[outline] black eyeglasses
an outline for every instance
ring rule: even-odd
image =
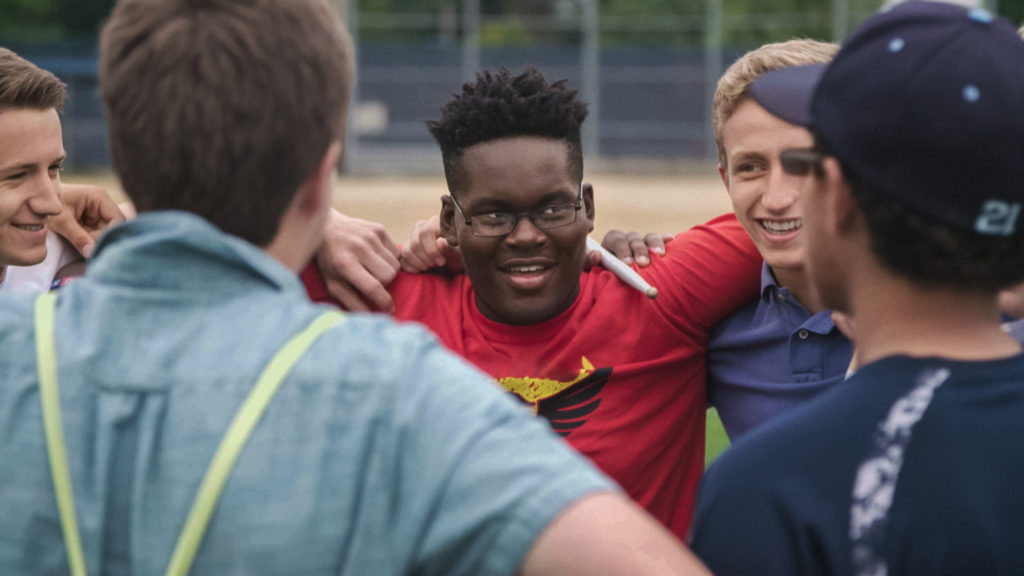
[[[805,176],[809,174],[812,169],[817,174],[822,174],[822,162],[826,155],[822,152],[814,148],[798,148],[796,149],[787,149],[780,152],[780,162],[783,170],[789,174],[799,176]]]
[[[508,235],[515,229],[520,218],[525,216],[538,228],[542,230],[555,229],[573,224],[577,218],[577,213],[583,204],[581,183],[578,197],[574,203],[564,203],[547,205],[537,210],[519,213],[505,212],[489,212],[467,217],[453,195],[449,195],[454,205],[462,216],[474,235],[485,237],[496,237]]]

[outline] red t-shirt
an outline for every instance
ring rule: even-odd
[[[761,257],[735,217],[729,214],[679,235],[667,246],[667,254],[638,271],[659,291],[654,301],[618,280],[612,273],[599,266],[581,275],[580,295],[567,311],[543,323],[526,326],[502,325],[483,316],[477,309],[469,277],[400,273],[389,289],[396,304],[396,319],[423,322],[445,345],[486,372],[551,422],[552,428],[623,487],[625,492],[681,538],[686,536],[704,463],[705,399],[705,352],[710,329],[720,320],[756,296],[760,285]],[[313,301],[330,301],[318,270],[312,265],[303,272],[303,280]]]

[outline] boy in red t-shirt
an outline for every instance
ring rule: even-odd
[[[539,72],[530,67],[520,75],[483,72],[442,108],[442,119],[427,124],[441,148],[450,195],[443,198],[440,219],[443,238],[462,253],[465,275],[399,273],[388,289],[394,301],[396,318],[424,323],[451,349],[488,373],[537,413],[548,418],[553,428],[623,486],[625,491],[682,539],[688,530],[694,496],[704,465],[705,357],[708,333],[719,320],[755,296],[759,283],[760,256],[741,226],[731,214],[679,235],[663,258],[641,272],[660,292],[652,301],[602,268],[584,271],[587,238],[594,222],[594,188],[584,182],[580,127],[588,111],[564,80],[549,84]],[[331,299],[315,266],[302,275],[312,297],[320,302]]]

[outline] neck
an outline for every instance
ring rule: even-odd
[[[771,268],[773,274],[778,284],[788,289],[795,299],[799,303],[813,315],[825,309],[814,295],[813,291],[805,270],[802,266],[797,268]]]
[[[901,355],[916,357],[939,356],[955,360],[974,361],[994,360],[1020,354],[1022,347],[1002,330],[996,293],[958,291],[949,287],[925,290],[901,278],[880,274],[868,281],[859,281],[856,292],[851,286],[853,316],[856,327],[856,363],[863,365],[888,356]]]
[[[310,261],[314,253],[313,249],[303,245],[299,242],[289,241],[290,238],[296,238],[296,235],[287,236],[281,237],[279,234],[271,243],[266,246],[262,247],[266,253],[290,270],[297,272],[301,271],[306,264]]]
[[[264,251],[288,268],[296,272],[301,271],[310,260],[322,241],[322,235],[327,213],[326,203],[321,210],[305,210],[296,206],[297,201],[293,201],[280,220],[277,232],[268,244],[262,247]]]

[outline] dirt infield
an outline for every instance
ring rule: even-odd
[[[732,209],[725,190],[713,167],[670,175],[625,175],[597,173],[586,178],[595,186],[596,222],[593,237],[600,240],[607,230],[614,228],[647,232],[671,233],[679,232]],[[441,175],[416,177],[347,176],[340,178],[334,198],[334,206],[349,215],[384,223],[395,242],[402,242],[415,221],[434,215],[440,207],[439,198],[448,191]],[[712,461],[728,446],[729,442],[717,414],[711,409],[706,438],[706,465]],[[120,201],[125,197],[112,175],[78,175],[67,176],[66,181],[96,184],[104,187]]]
[[[595,187],[596,219],[594,237],[599,240],[607,230],[614,228],[647,232],[675,233],[731,210],[725,190],[714,169],[709,167],[704,174],[693,173],[666,175],[624,175],[597,173],[586,177]],[[334,205],[345,214],[383,223],[397,242],[403,241],[415,221],[436,214],[440,205],[439,197],[448,192],[442,176],[391,177],[369,176],[346,176],[341,178],[335,194]],[[91,183],[103,186],[119,199],[124,197],[115,179],[111,175],[79,174],[66,177],[65,181]]]

